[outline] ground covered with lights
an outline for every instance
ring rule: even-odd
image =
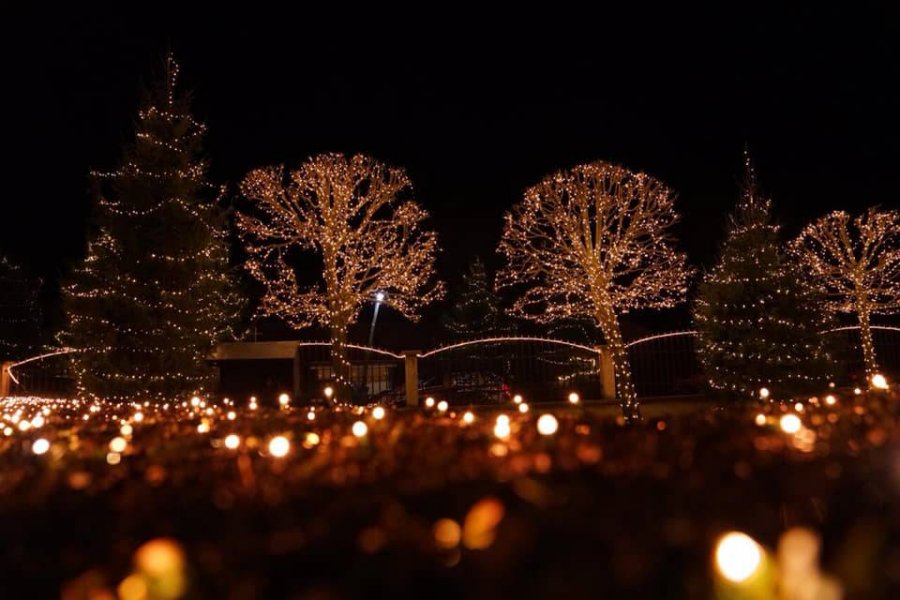
[[[645,406],[645,422],[626,427],[607,406],[562,405],[468,411],[439,405],[423,410],[241,406],[199,398],[166,406],[122,405],[28,398],[3,399],[0,444],[0,596],[62,596],[66,598],[233,597],[449,596],[453,595],[579,597],[615,593],[635,597],[770,597],[777,586],[784,597],[889,597],[900,582],[900,396],[891,391],[859,394],[838,391],[794,405],[772,401],[724,408],[702,402],[689,407]]]

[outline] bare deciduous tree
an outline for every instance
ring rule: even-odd
[[[498,275],[498,287],[528,286],[510,310],[516,315],[544,323],[571,317],[592,319],[601,329],[614,361],[617,395],[627,420],[640,418],[639,406],[632,381],[627,350],[620,331],[619,315],[633,309],[671,307],[684,297],[689,271],[685,263],[685,255],[674,250],[669,230],[678,218],[673,209],[674,193],[656,178],[605,162],[598,161],[553,174],[525,192],[524,200],[505,216],[505,225],[499,250],[506,258],[506,264]]]
[[[872,315],[893,313],[900,309],[900,211],[881,211],[871,208],[853,220],[847,212],[836,211],[824,216],[807,226],[793,243],[792,248],[801,264],[809,273],[808,284],[816,286],[826,299],[828,308],[834,312],[856,313],[858,318],[867,379],[871,386],[871,379],[878,369],[872,337],[870,321]]]
[[[347,356],[347,329],[377,292],[386,292],[388,305],[408,318],[415,320],[421,307],[441,297],[444,284],[433,281],[437,234],[422,227],[428,213],[407,197],[412,184],[402,169],[389,167],[369,157],[357,154],[351,158],[334,153],[315,156],[288,174],[282,166],[260,168],[247,174],[240,187],[244,196],[254,202],[252,210],[237,214],[238,229],[250,258],[246,263],[251,274],[265,286],[262,312],[283,318],[296,328],[317,324],[330,329],[336,383],[345,395],[348,390],[350,366]],[[312,285],[302,285],[287,254],[295,250],[313,252],[322,260],[322,278]]]

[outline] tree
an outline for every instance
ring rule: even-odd
[[[455,339],[470,339],[508,334],[511,329],[505,319],[499,305],[499,301],[491,286],[484,264],[479,257],[471,262],[461,279],[459,290],[455,295],[454,302],[443,321],[445,327]]]
[[[40,282],[34,280],[27,275],[21,267],[0,255],[0,360],[19,359],[24,358],[36,352],[41,344],[41,314],[38,296]]]
[[[121,399],[168,398],[209,388],[214,373],[205,360],[215,342],[228,336],[242,307],[228,263],[227,215],[219,205],[217,192],[206,179],[207,165],[201,146],[207,128],[191,116],[188,97],[177,92],[178,65],[170,54],[165,60],[165,76],[147,92],[137,118],[135,141],[126,147],[120,168],[112,173],[93,173],[99,194],[96,218],[97,235],[89,242],[87,257],[65,290],[64,301],[69,326],[61,341],[79,351],[72,356],[80,393],[90,396]]]
[[[827,379],[831,365],[819,331],[826,321],[818,295],[803,285],[797,266],[786,254],[779,239],[779,227],[771,222],[771,200],[761,196],[748,156],[745,162],[746,174],[739,203],[730,219],[728,233],[716,264],[705,276],[699,288],[694,310],[694,319],[698,333],[698,351],[709,385],[714,389],[746,396],[756,394],[762,388],[788,395],[808,391]]]
[[[436,233],[422,228],[428,213],[407,197],[412,184],[402,169],[387,166],[368,156],[356,155],[350,158],[338,153],[317,155],[287,174],[283,166],[260,168],[248,173],[240,188],[253,207],[238,214],[237,225],[248,255],[247,269],[266,289],[260,307],[264,314],[279,316],[298,329],[316,324],[329,328],[335,381],[345,399],[350,385],[350,365],[347,358],[347,329],[358,317],[361,309],[378,291],[385,292],[388,306],[414,321],[420,308],[442,296],[443,283],[432,281],[437,243]],[[306,284],[293,265],[292,254],[313,253],[322,263],[322,275]]]
[[[900,307],[900,212],[894,210],[882,211],[872,207],[853,220],[847,212],[836,211],[824,216],[807,226],[793,243],[793,250],[808,276],[803,279],[825,297],[825,308],[835,313],[856,313],[859,323],[866,376],[871,386],[872,377],[878,370],[870,323],[872,315],[896,313]]]
[[[640,419],[639,406],[632,381],[627,350],[620,331],[619,316],[632,309],[671,307],[684,297],[689,272],[683,255],[672,248],[670,229],[678,218],[673,208],[674,193],[654,177],[602,161],[597,161],[553,174],[526,191],[522,202],[507,214],[499,250],[506,258],[506,264],[498,275],[498,287],[527,286],[512,308],[513,313],[537,322],[548,323],[561,319],[585,317],[592,319],[602,332],[613,359],[617,394],[626,420]]]

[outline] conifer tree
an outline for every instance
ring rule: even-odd
[[[170,54],[165,60],[165,76],[147,91],[137,118],[135,140],[125,148],[120,168],[112,173],[93,173],[99,192],[95,237],[90,241],[87,256],[65,291],[64,302],[69,326],[61,341],[79,351],[72,356],[80,394],[122,399],[171,398],[209,388],[213,372],[205,360],[214,342],[228,336],[242,307],[228,263],[227,216],[218,203],[218,192],[207,180],[207,163],[200,148],[207,129],[191,115],[188,96],[176,91],[178,65]]]
[[[444,326],[454,339],[471,339],[504,335],[510,332],[511,328],[499,306],[499,300],[493,289],[483,262],[479,258],[475,258],[461,278],[458,290],[454,295],[454,302],[443,320]]]
[[[763,387],[773,395],[782,397],[816,388],[828,377],[831,366],[819,332],[826,323],[819,298],[801,282],[797,265],[789,258],[779,239],[779,227],[771,221],[771,200],[761,196],[749,158],[745,157],[746,174],[739,202],[730,220],[728,233],[717,263],[705,276],[699,288],[694,310],[694,318],[699,336],[699,354],[709,385],[714,389],[746,397],[756,396]]]
[[[0,360],[21,359],[35,353],[41,345],[41,315],[38,296],[39,282],[28,276],[23,268],[3,256],[0,256]]]

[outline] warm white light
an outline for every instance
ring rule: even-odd
[[[528,412],[529,410],[529,405],[526,403],[520,403],[518,407],[519,412],[524,414]]]
[[[796,412],[800,412],[802,413],[805,409],[804,405],[800,402],[796,402],[798,403],[795,403],[794,408]]]
[[[130,424],[126,423],[121,426],[120,430],[120,434],[123,436],[131,436],[133,432],[133,428]]]
[[[207,433],[210,431],[210,427],[208,422],[204,421],[197,425],[197,432],[203,434]]]
[[[375,298],[376,302],[380,302],[379,303],[384,301],[386,296],[384,292],[383,291],[379,291],[375,293]]]
[[[473,423],[475,419],[475,418],[474,414],[470,411],[468,411],[463,414],[462,419],[464,423],[469,424]]]
[[[383,419],[386,413],[385,409],[381,406],[376,406],[372,411],[372,415],[374,419],[379,420]]]
[[[200,405],[201,399],[197,396],[195,396],[191,398],[190,402],[191,406],[196,408]]]
[[[235,434],[229,434],[224,440],[224,444],[226,448],[231,449],[237,449],[240,445],[240,437]]]
[[[44,420],[43,416],[39,414],[32,419],[31,424],[33,428],[39,428],[43,426],[44,424]]]
[[[236,416],[236,415],[235,411],[228,411],[228,412],[226,416],[228,420],[235,420]]]
[[[314,421],[316,417],[315,416],[315,412],[313,411],[309,411],[307,414],[307,419],[310,421]]]
[[[48,440],[43,438],[39,438],[33,442],[32,447],[32,452],[37,455],[42,455],[46,453],[50,448],[50,444]]]
[[[544,414],[537,420],[537,429],[540,434],[546,436],[555,434],[558,429],[558,422],[554,415],[550,414]]]
[[[825,401],[826,405],[832,406],[836,404],[837,400],[835,396],[830,394],[825,397]]]
[[[755,418],[755,422],[758,426],[762,426],[765,425],[767,420],[765,414],[761,413],[758,413]]]
[[[434,407],[435,403],[435,399],[434,398],[429,396],[425,400],[425,407],[430,408]]]
[[[506,440],[511,434],[510,425],[508,420],[502,420],[498,419],[494,427],[494,435],[498,438]]]
[[[796,433],[801,429],[802,423],[799,417],[793,414],[786,414],[780,418],[780,428],[786,433],[792,434]]]
[[[523,402],[523,396],[519,394],[515,394],[512,399],[515,404],[519,404]]]
[[[715,554],[716,565],[721,575],[726,579],[732,582],[739,583],[749,579],[759,568],[762,558],[762,554],[759,544],[746,534],[738,532],[732,532],[723,536],[717,543]]]
[[[122,437],[114,437],[109,443],[109,451],[116,453],[120,453],[124,452],[127,446],[127,441]]]
[[[854,389],[854,393],[855,395],[859,395],[862,394],[862,390],[858,387]]]
[[[290,449],[290,442],[285,436],[276,436],[271,439],[268,445],[269,453],[274,457],[281,458],[287,455]]]
[[[764,400],[769,398],[770,394],[769,388],[763,387],[759,389],[759,397]]]
[[[290,397],[287,393],[283,393],[279,395],[278,400],[280,406],[283,407],[287,407],[290,403]]]
[[[886,390],[889,388],[888,382],[884,375],[877,373],[872,376],[871,381],[872,386],[877,389]]]
[[[326,386],[323,390],[324,396],[325,394],[326,399],[330,399],[334,396],[334,391],[333,387],[329,386]]]
[[[135,423],[140,423],[143,421],[144,417],[143,413],[139,411],[133,415],[133,419]]]
[[[442,400],[438,402],[437,407],[438,411],[442,412],[442,413],[447,411],[449,407],[448,401]]]
[[[366,435],[368,431],[368,428],[365,422],[361,421],[356,421],[352,426],[352,432],[354,436],[358,437],[362,437]]]
[[[568,396],[568,399],[569,403],[573,404],[577,404],[580,402],[580,398],[579,394],[575,392],[571,392]]]

